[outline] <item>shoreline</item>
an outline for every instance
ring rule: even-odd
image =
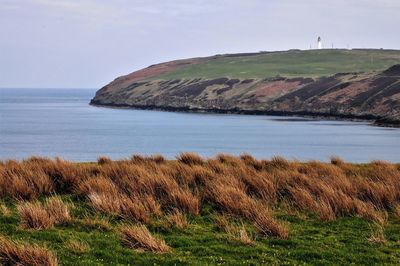
[[[371,115],[363,115],[359,116],[351,115],[337,114],[315,113],[306,111],[302,112],[274,111],[270,110],[266,111],[260,110],[245,110],[237,108],[227,109],[219,109],[215,108],[211,109],[166,106],[146,105],[113,104],[105,104],[91,99],[89,105],[100,107],[122,109],[150,110],[171,112],[188,113],[199,113],[222,114],[254,115],[278,116],[283,117],[298,117],[320,119],[336,121],[368,122],[369,125],[373,126],[391,128],[400,128],[400,121],[393,121]]]

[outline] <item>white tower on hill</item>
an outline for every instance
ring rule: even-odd
[[[322,45],[322,41],[321,37],[318,37],[318,39],[317,43],[318,41],[317,45],[317,49],[322,49],[323,48]]]

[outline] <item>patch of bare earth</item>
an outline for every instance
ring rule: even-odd
[[[335,102],[341,104],[347,103],[351,101],[354,97],[370,89],[369,80],[360,80],[362,81],[355,82],[346,87],[342,89],[336,90],[330,93],[324,95],[319,98],[320,101],[328,103],[329,102]]]
[[[269,99],[274,98],[278,96],[283,95],[297,88],[301,85],[299,81],[290,81],[283,80],[279,81],[269,81],[266,83],[264,83],[256,89],[255,93],[256,97],[260,97]]]

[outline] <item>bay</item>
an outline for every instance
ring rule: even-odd
[[[127,158],[134,154],[162,154],[168,158],[174,158],[178,153],[186,151],[196,152],[204,156],[213,156],[218,153],[228,153],[237,155],[246,152],[258,158],[270,158],[277,155],[290,159],[327,161],[331,155],[337,155],[348,161],[355,162],[366,162],[377,159],[400,163],[400,129],[392,128],[375,127],[366,122],[336,121],[283,117],[220,114],[180,113],[154,111],[95,107],[88,104],[95,93],[96,89],[0,89],[0,159],[22,159],[31,156],[57,156],[74,161],[93,161],[102,154],[113,159]]]

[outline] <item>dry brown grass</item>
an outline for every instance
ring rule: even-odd
[[[70,239],[65,245],[67,249],[74,253],[78,254],[82,254],[86,253],[90,251],[90,246],[85,242],[81,240],[74,239]]]
[[[200,165],[204,163],[204,161],[202,157],[195,153],[191,153],[187,152],[186,153],[182,153],[177,156],[177,160],[185,164],[192,165]]]
[[[161,164],[167,161],[165,159],[161,154],[157,154],[150,156],[143,156],[136,154],[132,156],[130,162],[136,164],[141,164],[146,163],[153,162],[157,164]]]
[[[112,160],[110,158],[103,156],[102,156],[98,158],[97,161],[98,164],[101,165],[112,163]]]
[[[343,159],[338,156],[331,156],[330,158],[331,164],[339,166],[343,166],[345,163]]]
[[[362,165],[347,163],[337,157],[331,157],[331,163],[289,161],[280,157],[274,157],[270,160],[259,160],[245,153],[239,157],[225,154],[218,154],[215,158],[205,159],[195,153],[183,153],[178,155],[176,161],[167,161],[161,155],[147,156],[134,155],[130,160],[111,161],[107,158],[99,158],[98,164],[75,164],[57,158],[53,160],[44,158],[33,157],[22,161],[3,161],[0,166],[0,198],[10,198],[28,200],[35,200],[38,196],[72,193],[85,197],[96,211],[117,216],[121,219],[147,223],[151,217],[178,210],[183,214],[199,215],[203,203],[213,203],[217,211],[244,218],[252,222],[262,235],[287,237],[288,233],[286,227],[274,218],[274,207],[286,205],[293,209],[315,213],[323,220],[330,221],[346,215],[359,216],[380,224],[386,223],[387,212],[400,213],[400,171],[398,166],[386,162],[376,161]],[[47,216],[38,205],[33,204],[21,209],[35,227],[41,227],[37,221]],[[54,208],[62,212],[51,216],[65,215],[65,208]],[[37,214],[26,214],[37,210]]]
[[[147,212],[156,216],[161,216],[162,212],[161,209],[161,205],[153,196],[150,195],[143,197],[141,200],[145,209]]]
[[[260,233],[261,234],[267,236],[275,236],[284,238],[288,238],[288,229],[273,218],[271,213],[268,208],[257,202],[246,194],[240,187],[241,187],[240,183],[233,178],[226,183],[215,182],[209,185],[208,192],[208,198],[227,212],[236,215],[244,217],[252,221]]]
[[[122,226],[119,230],[121,242],[127,247],[134,249],[138,251],[148,251],[152,252],[161,253],[167,252],[171,249],[165,242],[164,240],[158,237],[154,237],[150,232],[145,225],[131,226],[133,225],[125,225],[127,226]]]
[[[291,196],[292,200],[290,200],[290,203],[304,210],[309,210],[311,211],[316,209],[316,201],[310,191],[304,188],[300,187],[289,187],[288,190]]]
[[[0,261],[1,265],[13,265],[36,266],[54,266],[58,265],[56,256],[52,252],[47,249],[40,247],[36,245],[20,244],[16,242],[0,237]]]
[[[112,227],[108,218],[104,217],[96,216],[94,217],[86,215],[80,220],[79,220],[85,227],[90,229],[97,230],[102,232],[111,231],[112,229]]]
[[[189,213],[194,215],[198,215],[200,211],[200,202],[199,198],[192,194],[190,191],[186,190],[176,190],[170,192],[169,201],[174,207],[181,210],[181,211]]]
[[[117,186],[115,185],[113,181],[107,178],[101,176],[97,176],[93,178],[90,178],[81,182],[76,186],[75,191],[76,193],[84,195],[88,195],[91,193],[103,194],[114,195],[119,193]]]
[[[253,167],[255,170],[260,171],[262,170],[263,166],[263,162],[260,161],[256,159],[252,156],[249,154],[245,153],[240,156],[240,157],[243,162],[247,165]]]
[[[125,219],[142,222],[148,222],[149,216],[145,208],[142,203],[138,200],[130,198],[126,196],[119,194],[103,194],[91,193],[88,197],[91,204],[94,209],[103,213],[108,214],[115,215]]]
[[[188,226],[188,222],[186,216],[181,211],[177,210],[173,211],[173,212],[166,216],[166,219],[170,225],[178,229],[183,229],[187,227]]]
[[[45,194],[49,194],[54,191],[54,186],[52,181],[43,169],[41,161],[25,161],[21,163],[11,160],[5,162],[3,170],[1,171],[0,182],[0,197],[8,197],[20,200],[28,200],[36,198],[41,195]]]
[[[232,225],[229,221],[229,218],[224,214],[220,214],[215,217],[214,222],[218,230],[222,231],[227,233],[232,232],[234,227]]]
[[[287,160],[285,158],[278,156],[276,156],[272,158],[271,161],[265,163],[267,168],[281,170],[290,170],[291,168],[291,163]]]
[[[321,220],[326,221],[334,221],[336,218],[336,216],[332,207],[329,202],[323,201],[322,201],[317,205],[316,212],[319,216]]]
[[[239,230],[237,239],[241,242],[246,245],[251,245],[255,242],[254,241],[252,237],[247,231],[244,227],[243,225]]]
[[[8,216],[10,212],[6,205],[2,204],[0,204],[0,213],[4,216]]]
[[[17,209],[19,213],[20,220],[20,224],[23,228],[28,229],[42,230],[51,228],[55,225],[69,222],[71,219],[70,213],[68,205],[63,202],[60,197],[51,197],[46,200],[44,205],[38,201],[32,202],[22,202],[18,204]]]
[[[395,205],[394,210],[395,215],[400,218],[400,204],[396,204],[398,205]]]
[[[28,229],[42,230],[51,228],[54,226],[55,222],[54,218],[50,215],[40,202],[22,202],[17,207],[19,214],[20,220],[20,224],[23,228]]]
[[[260,235],[265,236],[270,236],[277,237],[285,239],[289,237],[289,231],[286,225],[282,224],[272,217],[272,214],[264,207],[260,205],[256,206],[253,217],[249,219],[253,221],[253,222]]]
[[[229,221],[229,217],[227,215],[223,214],[221,215],[217,215],[214,220],[215,226],[216,224],[217,229],[228,234],[231,238],[242,243],[246,245],[251,245],[254,243],[254,239],[249,232],[248,232],[243,224],[242,224],[241,228],[234,225]]]
[[[71,219],[69,207],[66,203],[64,203],[60,197],[55,196],[50,198],[46,199],[45,204],[46,210],[50,216],[55,222],[55,224],[61,224],[69,222]]]
[[[164,157],[160,154],[156,154],[156,155],[151,156],[151,160],[158,164],[161,164],[165,162],[166,161]]]

